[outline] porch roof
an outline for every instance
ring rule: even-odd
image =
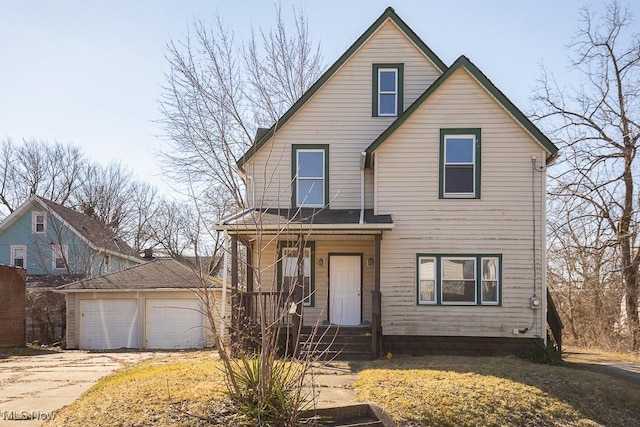
[[[360,223],[360,210],[354,209],[314,209],[310,208],[288,209],[249,209],[224,220],[215,227],[219,230],[226,230],[233,234],[245,232],[263,231],[267,232],[280,231],[291,231],[299,229],[323,232],[336,232],[343,233],[347,232],[364,233],[380,233],[385,230],[391,230],[394,226],[391,215],[374,215],[373,209],[365,209],[363,223]]]

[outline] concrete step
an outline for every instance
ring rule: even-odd
[[[319,420],[323,426],[344,427],[385,427],[385,423],[378,417],[372,407],[368,404],[357,404],[348,406],[328,408],[319,409],[315,411],[309,411],[303,414],[303,418],[315,417]]]

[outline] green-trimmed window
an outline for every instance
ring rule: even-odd
[[[440,198],[480,198],[480,154],[481,130],[477,128],[469,128],[465,129],[440,129]]]
[[[501,255],[437,255],[417,254],[417,304],[422,305],[499,305],[501,288]]]
[[[372,87],[372,114],[374,117],[397,116],[402,112],[403,106],[403,83],[404,75],[403,74],[404,64],[373,64]]]
[[[316,144],[312,145],[292,145],[292,181],[293,185],[292,198],[292,207],[324,207],[328,201],[328,194],[329,146],[325,144],[320,145]]]
[[[298,274],[298,249],[297,242],[284,242],[280,244],[278,268],[278,289],[287,294],[293,291],[293,287],[297,284]],[[304,255],[303,266],[304,270],[303,283],[303,306],[314,306],[315,281],[314,242],[307,242],[304,249]]]

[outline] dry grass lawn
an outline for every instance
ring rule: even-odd
[[[375,402],[386,410],[399,426],[621,426],[640,425],[640,386],[601,374],[565,367],[544,366],[509,357],[496,358],[431,356],[427,357],[398,357],[356,365],[360,375],[355,387],[361,400]],[[213,424],[185,415],[185,411],[200,416],[213,416],[228,407],[224,403],[224,386],[219,362],[214,352],[203,351],[173,355],[165,359],[153,359],[119,371],[102,380],[71,405],[61,410],[47,426],[144,426],[243,425],[242,420],[226,417]]]
[[[410,357],[376,361],[364,366],[355,385],[361,399],[377,402],[401,426],[595,426],[599,425],[616,426],[640,425],[640,386],[602,374],[569,368],[539,365],[515,358],[499,357],[494,358],[442,357]]]

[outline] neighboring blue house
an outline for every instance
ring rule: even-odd
[[[98,220],[82,213],[34,195],[26,201],[0,223],[0,263],[26,268],[28,276],[94,276],[104,273],[112,272],[144,262],[142,258],[127,244],[115,235],[111,230]]]

